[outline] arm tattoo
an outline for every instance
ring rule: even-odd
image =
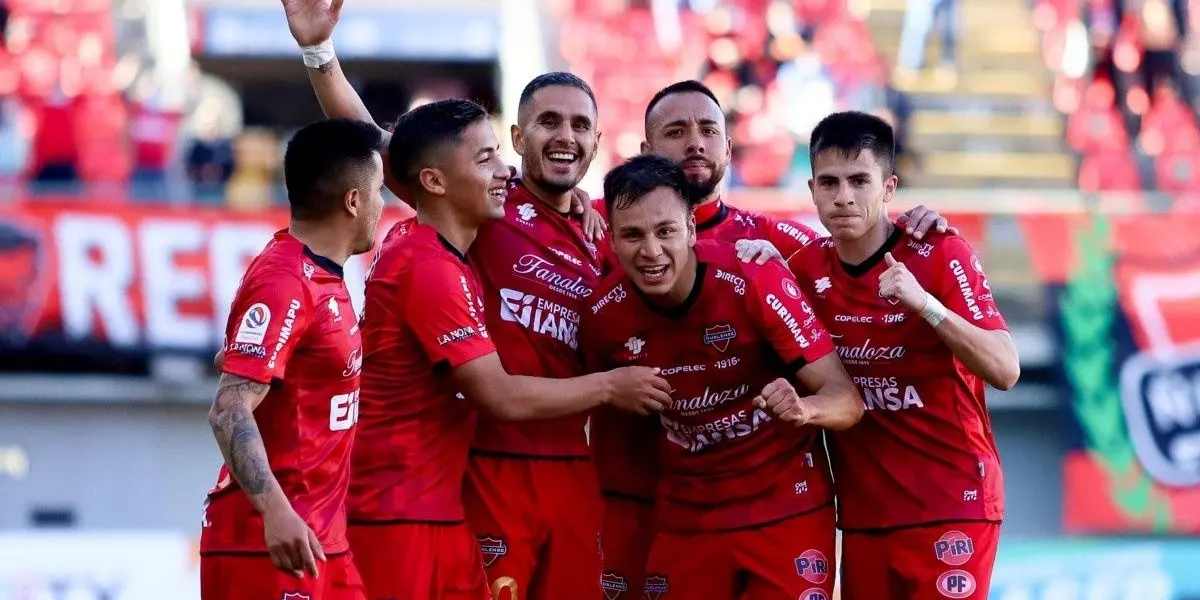
[[[333,65],[334,61],[332,60],[315,68],[316,70],[323,74],[329,74],[332,70]]]
[[[222,374],[218,384],[217,396],[210,414],[210,424],[226,462],[233,476],[252,500],[269,490],[275,482],[269,464],[262,438],[250,407],[269,389],[269,385],[256,382],[228,374]]]

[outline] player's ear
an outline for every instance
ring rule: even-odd
[[[732,161],[733,149],[733,137],[727,134],[725,142],[725,166],[730,165]]]
[[[360,192],[357,188],[350,188],[344,192],[343,199],[343,209],[353,218],[357,218],[361,209],[364,200]]]
[[[510,126],[510,136],[512,140],[512,146],[514,151],[519,155],[523,155],[525,150],[523,134],[522,128],[516,124]]]
[[[898,175],[892,174],[883,181],[883,202],[885,203],[889,202],[894,198],[898,185]]]
[[[647,141],[643,140],[640,144],[640,150],[641,154],[651,154],[651,149],[650,145]]]
[[[429,193],[435,195],[444,195],[446,192],[445,179],[443,174],[440,169],[433,167],[425,167],[418,174],[418,179],[422,188],[423,188]]]
[[[693,247],[696,242],[696,224],[694,214],[688,216],[687,225],[687,229],[688,245]]]

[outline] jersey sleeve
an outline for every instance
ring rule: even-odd
[[[794,371],[834,351],[831,337],[812,309],[792,274],[782,265],[775,261],[770,261],[761,267],[745,272],[750,283],[747,298],[752,303],[751,310],[776,353]]]
[[[295,348],[312,318],[313,308],[307,291],[298,275],[265,270],[247,275],[236,293],[226,328],[224,358],[221,368],[222,372],[261,383],[285,379],[287,366]]]
[[[429,260],[417,265],[406,303],[407,313],[403,317],[433,364],[446,363],[453,368],[496,351],[483,322],[482,304],[472,280],[462,268],[443,260]]]
[[[764,221],[766,226],[763,232],[765,239],[773,244],[785,259],[791,256],[817,238],[816,234],[808,227],[795,221],[770,219]]]
[[[997,307],[982,264],[968,242],[957,236],[947,236],[941,245],[941,253],[944,261],[941,276],[936,278],[938,289],[932,292],[948,309],[974,325],[987,330],[1007,330],[1007,324]]]

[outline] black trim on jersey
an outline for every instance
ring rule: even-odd
[[[838,527],[843,533],[865,535],[883,535],[902,530],[960,523],[983,523],[1002,524],[1002,520],[982,518],[975,519],[945,519],[919,522],[893,526],[874,528],[847,528],[842,526],[839,520]]]
[[[710,229],[720,224],[728,217],[729,207],[723,201],[719,200],[720,205],[718,211],[713,217],[702,223],[697,223],[696,228],[697,232]]]
[[[214,551],[203,551],[198,554],[203,557],[216,557],[220,556],[239,557],[257,557],[270,556],[269,551],[249,551],[227,550],[218,550]],[[348,550],[338,552],[325,554],[327,558],[341,556],[349,552]]]
[[[654,505],[654,499],[647,497],[610,490],[601,490],[601,496],[603,497],[647,505]]]
[[[489,458],[517,460],[538,460],[560,462],[590,461],[590,457],[586,455],[542,455],[471,449],[468,453],[472,456],[477,456]]]
[[[839,261],[845,272],[852,277],[858,277],[867,273],[877,265],[884,260],[884,255],[893,250],[900,240],[904,233],[903,229],[893,224],[894,230],[888,237],[880,248],[872,255],[860,263],[853,265],[840,260]]]
[[[707,263],[701,262],[697,256],[696,279],[692,289],[681,304],[671,307],[665,307],[657,304],[648,298],[636,285],[632,286],[637,294],[651,310],[671,319],[678,319],[685,315],[697,301],[702,290],[707,271]]]
[[[433,526],[457,526],[466,522],[463,519],[455,520],[431,520],[409,519],[375,520],[370,520],[348,519],[347,526],[379,526],[415,524]]]
[[[339,278],[344,278],[344,271],[343,266],[324,256],[319,255],[314,252],[306,245],[303,245],[303,251],[315,264],[331,274]]]
[[[790,363],[785,367],[788,371],[789,377],[797,372],[809,364],[807,360],[803,357],[800,357]]]
[[[277,377],[272,377],[269,383],[270,389],[275,390],[282,389],[284,386],[284,379]]]
[[[464,264],[468,263],[468,257],[462,253],[451,243],[438,232],[437,237],[440,244],[448,251]]]

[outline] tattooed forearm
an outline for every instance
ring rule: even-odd
[[[264,510],[279,487],[271,471],[262,438],[252,412],[253,408],[269,389],[268,385],[223,373],[218,384],[217,396],[210,411],[209,420],[218,444],[232,475],[259,510]]]
[[[334,61],[332,60],[328,62],[317,67],[314,69],[323,74],[328,74],[332,72],[333,68]]]

